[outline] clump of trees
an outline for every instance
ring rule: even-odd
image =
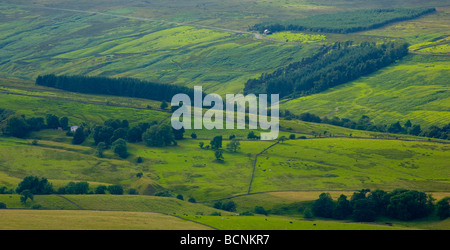
[[[332,218],[340,220],[345,219],[353,219],[354,221],[367,222],[375,221],[377,217],[382,216],[407,221],[425,217],[430,215],[436,211],[438,216],[442,219],[447,218],[450,212],[449,197],[443,199],[436,204],[434,204],[435,199],[431,195],[427,195],[426,193],[414,190],[398,189],[388,192],[381,190],[370,191],[370,189],[362,189],[352,195],[349,200],[343,193],[335,202],[329,193],[322,193],[319,197],[313,204],[311,211],[314,216],[328,218]]]
[[[59,118],[58,116],[51,114],[47,114],[45,118],[43,117],[32,117],[28,118],[24,115],[14,114],[14,112],[9,112],[4,110],[0,110],[0,124],[1,130],[3,134],[19,138],[23,138],[27,136],[30,132],[35,131],[39,131],[43,129],[56,129],[60,128],[63,130],[69,130],[69,120],[66,116]]]
[[[42,178],[35,176],[27,176],[19,183],[15,190],[9,190],[5,187],[0,188],[1,193],[7,193],[11,194],[13,193],[22,194],[28,198],[26,199],[32,199],[33,195],[63,194],[106,194],[106,190],[111,194],[120,195],[124,193],[123,187],[120,185],[108,185],[110,186],[101,185],[97,186],[95,190],[91,190],[89,183],[84,181],[78,182],[70,182],[66,184],[66,185],[55,190],[50,182],[46,178],[42,177]]]
[[[342,43],[338,42],[333,45],[322,48],[320,52],[309,58],[305,58],[298,62],[292,63],[269,74],[263,73],[258,79],[250,79],[245,83],[244,93],[256,93],[279,94],[281,98],[291,97],[292,98],[321,92],[330,88],[353,80],[376,71],[392,63],[408,54],[408,44],[400,42],[389,42],[381,45],[376,43],[364,42],[356,46],[349,42]]]
[[[220,201],[216,202],[213,206],[214,208],[231,212],[235,212],[236,210],[236,203],[234,201],[230,200],[225,202]]]

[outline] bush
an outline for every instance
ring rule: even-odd
[[[54,190],[52,184],[48,182],[49,181],[45,178],[41,178],[33,176],[27,176],[21,181],[16,189],[16,193],[21,193],[25,190],[29,190],[32,194],[49,194],[54,193]]]
[[[130,188],[128,192],[129,195],[138,195],[138,193],[136,189],[132,188]]]
[[[106,194],[106,191],[109,189],[104,185],[99,185],[95,190],[95,194]]]
[[[446,218],[450,217],[450,197],[445,197],[437,202],[436,206],[437,212],[437,217],[438,215],[441,220],[447,219]]]
[[[123,139],[117,139],[112,145],[113,152],[117,155],[122,158],[127,158],[128,156],[126,141]]]
[[[387,212],[389,216],[396,219],[405,220],[410,220],[424,217],[428,215],[433,211],[432,198],[427,196],[425,193],[413,190],[394,195],[390,198],[390,202],[387,208]]]
[[[313,205],[312,210],[313,215],[319,217],[332,218],[335,205],[329,193],[324,193],[320,194],[319,199],[315,201]]]
[[[0,203],[0,209],[6,209],[7,207],[5,203],[1,202]]]
[[[89,183],[85,182],[76,182],[78,183],[73,182],[69,182],[66,186],[59,188],[57,193],[60,194],[88,194],[89,192]]]
[[[258,214],[262,214],[267,216],[268,214],[268,212],[261,206],[256,206],[254,210],[255,213]]]
[[[108,186],[108,192],[113,195],[123,195],[123,190],[122,186],[118,185],[112,185]]]

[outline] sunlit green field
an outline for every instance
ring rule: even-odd
[[[402,187],[406,188],[415,187],[424,190],[448,190],[450,183],[448,177],[450,173],[447,168],[449,145],[432,143],[382,140],[328,138],[323,139],[287,141],[272,148],[258,158],[257,169],[252,187],[253,192],[273,190],[354,190],[360,187],[393,189]]]
[[[291,110],[295,113],[309,112],[321,116],[332,113],[331,117],[335,116],[357,120],[364,115],[369,116],[374,123],[388,124],[398,121],[404,122],[408,120],[425,128],[432,125],[441,126],[447,124],[450,119],[449,113],[450,105],[448,79],[450,75],[450,64],[448,60],[422,55],[410,55],[395,64],[370,75],[341,86],[336,87],[321,93],[292,100],[282,104],[283,108]]]
[[[279,43],[255,39],[253,35],[203,28],[177,25],[169,23],[130,19],[116,16],[92,15],[84,13],[61,12],[46,10],[45,15],[36,15],[34,11],[38,13],[44,10],[16,9],[11,10],[3,6],[0,10],[5,12],[3,18],[5,22],[0,23],[0,36],[3,41],[3,51],[0,60],[9,62],[0,66],[0,75],[7,77],[11,76],[33,80],[40,74],[76,74],[97,75],[113,77],[132,77],[152,81],[189,86],[201,85],[205,91],[222,94],[239,92],[243,89],[245,81],[260,74],[312,55],[317,48]],[[55,24],[50,17],[59,19]]]
[[[326,36],[322,34],[309,34],[298,32],[279,32],[266,36],[270,38],[288,42],[311,43],[316,43],[324,41],[326,38]]]
[[[0,218],[2,222],[0,226],[0,230],[94,230],[210,230],[210,227],[171,216],[156,213],[111,211],[75,211],[53,210],[2,210],[0,213]]]
[[[447,2],[438,0],[425,1],[391,0],[368,1],[328,0],[318,2],[306,0],[271,1],[261,0],[199,1],[83,0],[73,1],[45,0],[31,3],[27,0],[8,0],[0,4],[0,108],[9,109],[28,118],[50,114],[69,117],[70,126],[86,122],[89,126],[100,125],[107,119],[129,120],[131,126],[140,122],[167,121],[170,116],[169,110],[161,110],[160,102],[126,97],[98,96],[67,92],[33,85],[35,78],[42,74],[75,74],[114,77],[133,77],[151,81],[188,86],[202,86],[204,91],[223,95],[241,93],[246,81],[311,56],[323,45],[351,41],[355,43],[400,40],[410,43],[410,55],[375,73],[321,93],[292,100],[282,100],[281,109],[297,114],[308,112],[321,116],[357,119],[366,114],[375,123],[388,124],[408,120],[425,128],[433,125],[444,126],[450,121],[449,50],[450,11]],[[20,202],[20,194],[1,194],[0,199],[9,209],[0,211],[0,229],[93,229],[210,230],[341,230],[450,229],[450,219],[441,221],[435,215],[410,222],[394,221],[379,217],[374,223],[362,223],[304,218],[304,211],[323,192],[330,192],[334,200],[343,193],[350,197],[354,191],[365,188],[389,190],[401,188],[425,191],[437,199],[449,196],[450,184],[450,144],[442,140],[355,130],[323,124],[281,119],[282,137],[294,134],[297,139],[282,142],[246,140],[249,130],[187,130],[176,146],[161,148],[147,146],[143,143],[127,143],[129,157],[122,159],[107,150],[102,158],[97,157],[92,136],[81,145],[72,145],[72,138],[63,131],[45,130],[30,133],[25,140],[0,135],[0,185],[14,190],[24,177],[31,175],[47,178],[56,190],[70,182],[87,181],[91,192],[100,185],[120,184],[124,187],[125,195],[34,195],[34,201]],[[312,15],[369,8],[387,7],[437,7],[436,13],[412,20],[394,23],[378,29],[346,35],[336,34],[280,32],[267,36],[248,33],[248,27],[259,22],[307,17]],[[223,135],[224,161],[215,161],[214,150],[200,149],[200,141],[206,145],[217,135]],[[212,208],[217,200],[234,200],[238,206],[234,213]],[[232,152],[226,148],[230,134],[242,140],[239,151]],[[253,212],[256,205],[269,210],[271,215],[235,216],[240,213]],[[127,195],[130,190],[136,190],[139,195]],[[162,192],[173,197],[157,197]],[[199,139],[190,139],[194,131]],[[197,203],[187,202],[194,197]],[[181,194],[185,200],[175,199]]]

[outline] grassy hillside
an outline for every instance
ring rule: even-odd
[[[154,213],[110,211],[106,212],[94,211],[83,211],[41,210],[8,210],[0,212],[0,218],[2,221],[1,230],[33,230],[37,228],[41,230],[210,230],[211,228],[207,226],[166,215]],[[159,223],[164,220],[164,223]]]
[[[373,189],[377,188],[392,189],[403,187],[408,188],[414,187],[423,190],[446,191],[449,187],[449,179],[443,176],[450,176],[447,167],[449,145],[434,144],[391,140],[335,138],[288,141],[271,148],[258,159],[257,166],[252,188],[252,192],[272,190],[353,190],[365,187]]]
[[[339,42],[372,42],[405,41],[409,43],[409,55],[389,66],[369,75],[317,94],[282,101],[281,108],[295,114],[307,112],[323,117],[337,117],[357,120],[366,114],[374,123],[389,124],[409,120],[425,129],[432,125],[444,126],[450,121],[449,62],[448,58],[450,7],[446,1],[392,0],[325,0],[321,1],[299,0],[274,1],[234,0],[178,0],[168,1],[118,0],[78,1],[45,0],[31,3],[24,0],[8,0],[0,3],[0,108],[7,109],[26,117],[44,117],[48,114],[69,118],[69,125],[88,124],[91,128],[109,119],[127,120],[132,126],[142,122],[169,122],[170,110],[160,108],[161,102],[143,99],[74,93],[34,85],[35,76],[52,73],[115,77],[132,77],[145,80],[191,87],[200,84],[205,92],[215,92],[222,95],[241,93],[247,80],[271,72],[315,54],[321,47]],[[364,188],[390,190],[401,188],[419,190],[433,195],[437,200],[446,197],[450,188],[450,145],[448,141],[404,135],[373,132],[308,122],[281,117],[281,136],[296,138],[283,141],[247,140],[248,130],[187,130],[175,147],[149,147],[143,143],[127,143],[129,156],[123,160],[107,148],[103,157],[98,157],[92,133],[82,145],[72,145],[72,138],[63,131],[48,129],[32,132],[22,139],[0,135],[0,186],[14,190],[24,177],[32,175],[47,178],[56,190],[72,182],[88,182],[90,191],[101,185],[122,185],[125,195],[35,195],[34,200],[21,203],[19,194],[0,194],[0,201],[12,209],[0,210],[0,229],[141,229],[303,230],[449,229],[450,219],[440,220],[434,215],[422,219],[406,222],[379,218],[373,223],[355,223],[351,220],[339,221],[305,218],[304,212],[322,192],[329,192],[335,200],[342,193],[347,195]],[[286,20],[375,8],[412,8],[436,6],[437,12],[413,20],[393,23],[377,29],[347,35],[309,32],[282,32],[266,36],[248,32],[248,28],[257,23]],[[217,135],[223,135],[224,161],[215,160],[214,150],[200,148],[199,143],[207,144]],[[236,211],[229,212],[212,208],[217,200],[236,202]],[[236,153],[225,148],[232,134],[242,141]],[[256,206],[263,206],[270,215],[234,216],[238,213],[253,213]],[[195,198],[196,203],[188,202],[188,198]],[[180,194],[185,200],[175,199]],[[190,138],[195,131],[197,139]]]
[[[446,58],[438,58],[433,56],[417,55],[411,55],[404,58],[397,63],[370,75],[341,86],[336,87],[321,93],[288,101],[281,106],[297,114],[308,112],[321,116],[331,114],[330,119],[334,116],[358,120],[363,115],[369,116],[375,123],[389,124],[396,121],[405,122],[409,120],[415,124],[420,124],[424,127],[435,125],[446,125],[450,119],[448,111],[450,107],[449,99],[450,91],[448,84],[448,77],[450,77],[450,64]]]
[[[220,93],[236,93],[242,89],[244,81],[251,77],[298,60],[314,52],[316,47],[307,47],[257,40],[251,35],[197,27],[182,26],[146,20],[137,20],[114,16],[95,15],[51,10],[21,8],[17,9],[0,6],[0,12],[3,11],[0,33],[3,51],[0,61],[4,62],[0,67],[1,76],[8,77],[12,76],[34,80],[40,74],[75,74],[96,75],[112,77],[132,77],[150,81],[189,86],[202,85],[205,91]],[[52,22],[56,18],[58,22]]]

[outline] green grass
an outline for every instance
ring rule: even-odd
[[[46,16],[36,16],[35,12],[40,10],[26,9],[26,13],[21,12],[16,15],[8,14],[5,22],[0,25],[0,37],[2,37],[4,49],[0,60],[9,62],[0,66],[0,75],[6,77],[16,77],[34,80],[38,75],[54,73],[59,74],[81,74],[94,76],[131,77],[152,81],[189,86],[202,85],[205,91],[222,94],[240,92],[244,86],[244,82],[248,79],[311,55],[317,48],[257,40],[251,35],[197,27],[181,26],[166,23],[129,19],[115,16],[91,15],[82,13],[60,12],[51,11]],[[57,17],[59,21],[55,23],[50,20]],[[0,12],[10,9],[0,8]],[[36,44],[40,44],[39,49],[35,49]]]
[[[90,124],[101,124],[106,120],[111,118],[126,119],[132,124],[142,122],[161,121],[170,115],[159,111],[121,107],[117,107],[110,105],[84,103],[77,100],[59,100],[46,97],[24,96],[0,93],[0,106],[4,108],[13,110],[17,113],[29,117],[44,117],[48,114],[53,114],[59,117],[65,116],[69,117],[69,121],[70,125],[78,125],[83,122]]]
[[[281,217],[249,216],[189,216],[185,217],[195,221],[213,226],[221,230],[405,230],[405,227],[391,227],[383,225],[356,223],[329,221],[315,220],[311,221],[305,220],[300,220],[289,218]]]
[[[365,115],[370,117],[374,123],[389,124],[399,121],[405,122],[410,119],[413,124],[419,124],[424,128],[434,125],[441,126],[447,124],[450,119],[448,111],[450,107],[448,79],[450,70],[450,64],[445,58],[441,59],[432,56],[410,55],[395,64],[368,76],[314,95],[291,100],[281,105],[281,107],[297,114],[308,112],[321,116],[332,114],[330,118],[334,116],[356,120]]]
[[[257,167],[252,187],[252,192],[283,190],[353,190],[361,188],[384,189],[388,190],[398,188],[443,191],[448,190],[450,184],[448,179],[449,173],[446,167],[449,155],[449,146],[445,144],[389,140],[334,138],[288,141],[270,149],[258,158]]]
[[[405,40],[411,44],[411,52],[424,55],[411,55],[393,65],[371,75],[319,94],[286,102],[281,105],[294,113],[310,112],[322,116],[357,119],[366,114],[376,123],[389,123],[408,120],[425,128],[430,125],[443,125],[449,122],[449,66],[447,57],[449,9],[443,1],[417,1],[397,0],[363,1],[329,0],[317,2],[302,0],[276,1],[169,1],[157,0],[143,6],[139,0],[121,1],[39,1],[38,5],[99,11],[112,15],[102,15],[34,8],[26,0],[15,0],[0,4],[0,62],[0,82],[0,106],[30,117],[51,114],[69,117],[70,125],[79,123],[100,124],[107,119],[127,119],[132,124],[166,119],[169,114],[159,110],[159,102],[129,98],[78,94],[34,86],[33,81],[37,75],[46,73],[136,77],[142,79],[189,86],[202,85],[204,90],[221,94],[240,92],[247,80],[312,55],[319,45],[351,40],[357,43],[369,41]],[[382,218],[375,224],[366,224],[318,220],[304,221],[301,208],[310,204],[323,191],[331,192],[335,199],[341,192],[348,194],[361,188],[382,189],[406,188],[428,191],[449,191],[449,145],[401,135],[390,135],[291,120],[281,120],[282,135],[308,136],[307,140],[289,140],[277,145],[258,157],[250,195],[246,195],[250,184],[255,156],[274,142],[242,141],[239,153],[224,152],[225,162],[215,162],[213,150],[201,150],[197,144],[202,141],[207,145],[214,135],[234,135],[243,140],[250,130],[196,130],[199,140],[180,140],[177,147],[149,148],[142,144],[128,144],[130,156],[122,160],[108,150],[103,158],[96,157],[92,137],[81,146],[74,146],[64,132],[45,130],[32,133],[26,140],[0,136],[0,185],[14,189],[24,176],[35,175],[48,178],[56,189],[71,181],[88,181],[92,190],[99,185],[122,184],[127,192],[131,187],[139,191],[139,196],[86,195],[36,196],[33,202],[21,203],[18,195],[0,195],[0,201],[15,209],[0,211],[1,229],[212,229],[326,229],[331,230],[362,229],[449,229],[449,219],[440,221],[433,217],[411,222],[394,221],[394,227],[386,227]],[[252,35],[192,25],[205,25],[231,29],[247,30],[248,25],[266,21],[292,19],[320,14],[383,7],[387,4],[391,7],[438,7],[437,13],[414,20],[392,24],[383,28],[349,35],[302,33],[280,33],[275,41],[256,40]],[[209,216],[214,211],[211,200],[234,197],[239,213],[253,210],[256,205],[263,206],[277,216],[237,216],[221,210],[222,216]],[[150,196],[161,191],[167,191],[174,195],[182,194],[185,200],[191,197],[202,203],[195,204],[175,199]],[[167,213],[210,225],[206,226],[158,213]],[[144,17],[160,21],[132,19],[113,15]],[[29,210],[33,205],[40,205],[45,211]],[[316,133],[322,135],[337,137],[312,139]],[[435,198],[446,196],[446,192],[432,193]],[[186,22],[192,26],[182,26],[167,22]],[[135,163],[138,155],[144,159],[142,164]],[[73,211],[80,208],[105,211]],[[30,145],[33,139],[39,140],[37,146]],[[369,137],[364,139],[348,138],[351,133],[353,137]],[[184,133],[188,139],[193,130]],[[143,173],[143,178],[137,178],[136,173]],[[406,141],[402,139],[417,139],[422,141]],[[313,43],[300,46],[296,43]],[[287,192],[303,190],[310,192]]]
[[[210,227],[175,217],[162,214],[154,213],[111,211],[88,211],[34,210],[2,210],[0,213],[1,224],[0,229],[5,230],[211,230]]]

